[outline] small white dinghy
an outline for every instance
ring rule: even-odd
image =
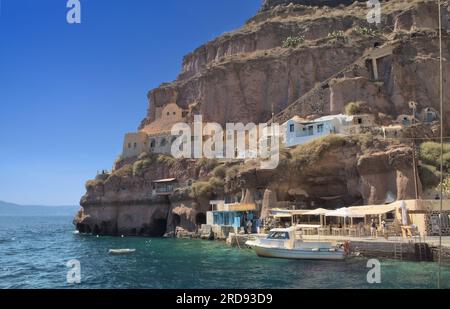
[[[108,253],[111,254],[117,255],[130,254],[135,252],[137,250],[135,249],[110,249]]]
[[[275,229],[271,230],[267,238],[251,241],[247,241],[246,245],[252,248],[258,256],[265,257],[291,259],[324,260],[344,260],[347,254],[347,250],[339,245],[334,245],[328,242],[305,242],[301,239],[296,239],[295,226],[287,229]]]

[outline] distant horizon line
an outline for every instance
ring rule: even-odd
[[[11,206],[26,207],[56,207],[54,208],[63,207],[82,207],[78,204],[69,204],[63,205],[53,204],[55,205],[47,204],[25,204],[10,202],[2,200],[0,200],[0,205],[2,204],[6,204]]]

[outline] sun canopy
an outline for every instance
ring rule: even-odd
[[[303,214],[306,215],[316,215],[316,216],[320,215],[324,215],[328,212],[331,211],[326,209],[320,208],[317,209],[308,211]]]
[[[287,213],[279,213],[277,214],[276,214],[272,217],[277,218],[292,218],[292,215]]]
[[[349,208],[342,208],[332,211],[328,211],[325,215],[328,217],[336,217],[353,218],[364,217],[364,215],[362,214],[355,213],[350,211]]]
[[[389,205],[372,205],[368,206],[352,207],[348,208],[349,212],[352,214],[356,214],[364,216],[371,215],[380,215],[388,213],[396,210],[397,207],[391,204]]]
[[[304,214],[309,211],[307,210],[296,210],[284,209],[274,208],[276,209],[271,209],[270,212],[274,217],[290,217]]]

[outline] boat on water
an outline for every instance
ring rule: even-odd
[[[135,252],[137,250],[135,249],[110,249],[108,253],[111,254],[117,255],[126,254],[130,254]]]
[[[272,229],[268,234],[267,238],[248,241],[247,240],[246,245],[253,249],[259,257],[265,257],[291,259],[322,260],[343,260],[347,256],[348,250],[348,243],[340,245],[334,245],[330,242],[306,242],[300,237],[296,237],[296,227],[290,227],[292,228]]]

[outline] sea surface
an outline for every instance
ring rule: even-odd
[[[284,260],[259,258],[249,249],[232,248],[221,242],[194,240],[163,239],[128,237],[122,238],[90,236],[75,234],[71,217],[0,217],[0,288],[190,288],[437,288],[437,267],[436,263],[422,263],[381,260],[381,284],[367,284],[367,258],[354,258],[341,262]],[[79,260],[81,267],[81,284],[68,284],[66,277],[69,270],[65,263],[73,259]],[[133,248],[137,250],[135,254],[119,256],[108,255],[108,250],[115,248]],[[450,288],[450,268],[442,268],[443,287]]]

